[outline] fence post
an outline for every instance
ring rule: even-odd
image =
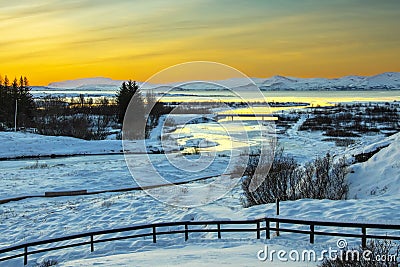
[[[279,215],[280,213],[280,202],[279,198],[276,198],[276,215]]]
[[[313,244],[314,244],[314,224],[310,224],[310,243]]]
[[[268,218],[266,218],[266,239],[270,239],[270,222]]]
[[[260,221],[257,221],[257,239],[260,239]]]
[[[280,202],[279,198],[276,198],[276,215],[279,216],[280,214]],[[279,227],[279,221],[277,221],[276,224],[276,235],[279,236],[280,236]]]
[[[217,224],[218,232],[218,239],[221,239],[221,227],[220,223]]]
[[[153,243],[156,243],[156,227],[155,226],[151,227],[153,228]]]
[[[24,265],[27,265],[28,263],[28,248],[26,245],[24,248]]]
[[[186,222],[185,227],[185,241],[189,240],[188,239],[188,225]]]
[[[365,249],[366,247],[366,242],[367,244],[366,239],[366,228],[364,227],[362,227],[362,248]]]
[[[90,240],[91,244],[91,252],[94,252],[94,243],[93,238],[94,240],[93,235],[91,235],[90,238],[91,242]]]

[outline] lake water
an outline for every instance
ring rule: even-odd
[[[400,101],[400,90],[396,91],[263,91],[262,93],[268,102],[303,102],[315,105],[326,105],[330,103],[344,102],[365,101]],[[175,91],[168,92],[174,96],[163,97],[163,101],[194,101],[192,100],[201,101],[204,97],[204,100],[215,99],[234,102],[242,100],[239,97],[232,94],[227,91],[187,91]],[[240,91],[240,96],[249,101],[259,101],[261,100],[258,93],[252,92]]]

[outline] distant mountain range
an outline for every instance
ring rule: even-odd
[[[293,90],[301,90],[305,91],[310,90],[394,90],[400,90],[400,72],[387,72],[372,76],[348,76],[330,79],[326,78],[299,78],[280,76],[274,76],[270,78],[251,78],[256,85],[262,90],[270,91]],[[123,80],[113,80],[109,78],[98,77],[96,78],[90,78],[73,80],[50,83],[47,87],[57,89],[101,90],[103,89],[108,90],[117,88],[122,84]],[[170,84],[144,84],[143,89],[156,89],[176,87],[174,89],[188,90],[192,89],[201,90],[221,90],[223,87],[205,83],[188,83],[181,85],[183,83],[172,83]],[[237,78],[224,80],[212,82],[231,88],[239,88],[244,90],[250,86],[248,79]],[[139,82],[140,86],[143,83]]]
[[[69,80],[57,82],[53,82],[47,85],[48,88],[67,89],[75,89],[95,87],[103,87],[107,88],[112,87],[120,87],[123,81],[121,80],[115,80],[108,78],[100,77],[96,77],[94,78],[86,78],[73,80]]]

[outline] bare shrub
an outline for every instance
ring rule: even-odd
[[[36,265],[39,267],[45,267],[56,266],[58,263],[58,261],[53,259],[46,259],[42,261],[42,262]]]
[[[115,203],[112,201],[104,201],[103,203],[102,201],[101,207],[104,208],[109,208]]]
[[[327,136],[338,137],[360,137],[360,135],[353,133],[354,132],[338,129],[329,129],[331,130],[326,130],[326,131],[323,135]]]
[[[60,136],[69,136],[83,139],[87,140],[96,139],[103,139],[99,136],[96,136],[92,129],[92,122],[88,115],[84,115],[62,116],[58,116],[54,115],[43,119],[37,122],[37,129],[39,134],[47,135]]]
[[[292,200],[297,199],[297,193],[296,186],[300,178],[300,171],[298,163],[292,158],[283,154],[283,149],[279,149],[275,155],[273,163],[271,166],[270,170],[263,171],[264,165],[258,166],[259,170],[256,175],[255,173],[259,162],[259,156],[254,155],[250,157],[244,174],[246,177],[242,182],[242,186],[244,199],[242,200],[244,206],[250,206],[274,202],[278,198],[282,200]],[[260,185],[255,191],[251,192],[249,188],[252,177],[253,179],[257,175],[266,175]]]
[[[23,167],[23,169],[42,169],[50,167],[47,165],[49,164],[43,163],[39,163],[38,159],[34,164]]]
[[[355,143],[355,140],[350,138],[324,138],[326,139],[322,139],[322,141],[329,142],[335,142],[335,145],[339,147],[346,147],[351,145]]]
[[[362,256],[357,258],[351,257],[338,257],[335,259],[330,259],[326,258],[318,267],[395,267],[399,266],[400,262],[400,244],[391,241],[385,240],[381,241],[377,240],[371,240],[367,245],[367,247],[363,249],[361,247],[357,249],[358,253],[357,254]],[[363,251],[369,251],[372,253],[366,258],[362,257]],[[347,250],[342,253],[345,255]],[[347,255],[351,255],[348,252]]]
[[[347,173],[347,166],[344,158],[334,160],[332,156],[328,153],[326,156],[317,158],[313,161],[302,166],[293,158],[284,154],[283,149],[279,149],[275,156],[270,170],[262,171],[263,165],[259,166],[259,158],[255,156],[249,158],[248,164],[244,174],[245,178],[242,181],[243,197],[243,205],[247,207],[260,204],[268,203],[272,203],[277,199],[284,200],[293,200],[305,198],[338,200],[347,198],[348,190],[348,185],[345,178]],[[251,179],[261,179],[256,175],[263,175],[261,185],[253,192],[249,189]],[[257,173],[254,171],[258,168]]]
[[[301,198],[324,199],[340,200],[347,198],[348,189],[348,185],[345,180],[345,177],[348,171],[344,158],[340,158],[335,162],[329,153],[325,156],[316,158],[313,162],[307,163],[304,167],[304,174],[300,184],[299,185],[299,191]]]

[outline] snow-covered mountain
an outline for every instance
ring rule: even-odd
[[[108,78],[100,77],[97,77],[93,78],[86,78],[73,80],[69,80],[57,82],[50,83],[47,87],[51,88],[62,89],[77,89],[96,88],[100,88],[105,87],[103,88],[117,87],[121,86],[121,85],[123,81],[121,80],[115,80]]]
[[[388,72],[372,76],[346,76],[332,79],[324,78],[300,78],[280,76],[279,75],[268,78],[251,78],[254,83],[262,90],[270,91],[271,90],[325,90],[400,90],[400,72]],[[221,90],[221,86],[231,88],[239,88],[243,90],[251,86],[248,79],[240,78],[231,79],[216,81],[211,81],[211,83],[193,83],[189,82],[164,84],[164,85],[143,84],[139,81],[139,85],[143,85],[143,89],[171,88],[187,90],[189,89],[200,90]],[[98,77],[50,83],[47,87],[51,88],[64,89],[105,89],[118,88],[123,81],[119,80],[113,80],[109,78],[104,78]],[[214,84],[219,84],[219,86]]]
[[[373,76],[346,76],[339,78],[328,79],[326,78],[300,78],[276,76],[266,79],[257,85],[263,90],[359,90],[396,89],[400,89],[400,72],[388,72]]]

